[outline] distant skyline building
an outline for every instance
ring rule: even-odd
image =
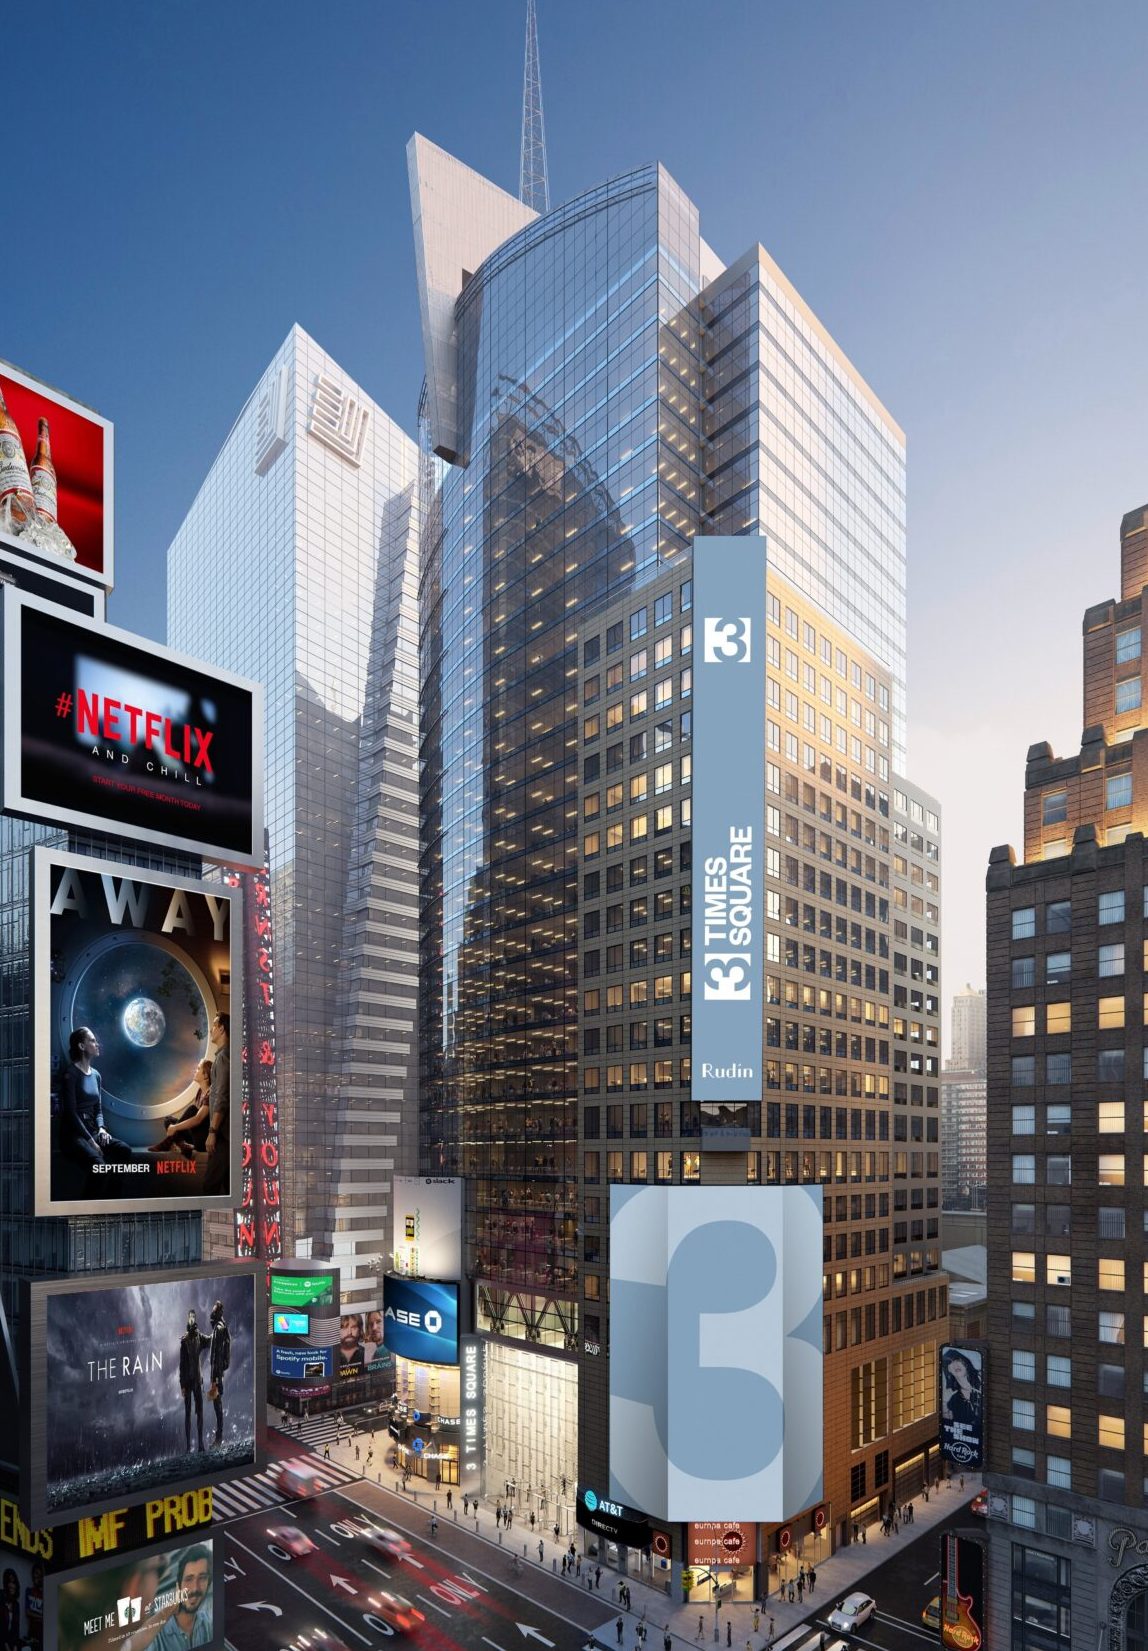
[[[417,458],[414,443],[301,328],[293,327],[241,411],[168,551],[168,640],[263,682],[267,709],[267,817],[274,926],[284,1255],[308,1254],[340,1264],[345,1305],[372,1306],[379,1298],[376,1265],[390,1245],[390,1181],[415,1156],[414,1029],[417,958]],[[225,1249],[233,1237],[229,1219],[206,1224],[212,1242]]]
[[[1148,1377],[1145,1373],[1148,1218],[1143,1090],[1148,1064],[1144,1003],[1145,919],[1148,912],[1148,731],[1144,711],[1144,632],[1148,609],[1148,506],[1122,521],[1120,595],[1087,609],[1083,624],[1084,729],[1079,754],[1058,758],[1044,741],[1029,746],[1025,778],[1023,860],[1007,844],[991,850],[987,874],[988,1110],[989,1515],[988,1644],[1017,1651],[1067,1651],[1100,1645],[1104,1651],[1145,1651],[1148,1634]]]
[[[826,1531],[818,1536],[814,1506],[794,1510],[793,1536],[813,1558],[918,1489],[936,1466],[936,1351],[947,1329],[947,1286],[940,1268],[939,809],[904,779],[905,675],[904,434],[760,246],[726,268],[701,237],[697,210],[660,165],[614,177],[541,216],[419,135],[408,150],[427,381],[420,410],[422,757],[420,1170],[467,1178],[464,1265],[484,1346],[487,1490],[515,1481],[570,1528],[576,1484],[609,1497],[608,1414],[610,1186],[820,1182],[825,1191]],[[740,1146],[718,1139],[691,1098],[692,562],[695,536],[758,533],[767,537],[768,648],[765,1082]],[[604,1563],[641,1572],[651,1554],[618,1532],[603,1543]],[[776,1565],[776,1533],[762,1528],[761,1566]],[[667,1533],[679,1561],[687,1534]]]
[[[985,1072],[987,1055],[987,1011],[985,990],[966,985],[965,990],[954,994],[951,1006],[951,1046],[950,1059],[953,1067],[977,1073]]]
[[[987,1000],[985,991],[968,985],[953,997],[951,1007],[951,1055],[942,1072],[942,1179],[943,1203],[946,1210],[983,1210],[987,1194],[986,1165],[987,1052]]]

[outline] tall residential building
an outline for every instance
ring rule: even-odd
[[[985,990],[966,985],[964,991],[953,995],[951,1010],[951,1065],[956,1069],[980,1073],[985,1071],[987,1055],[987,1002]]]
[[[427,379],[421,409],[422,818],[420,1032],[421,1170],[467,1178],[465,1268],[485,1346],[487,1486],[513,1480],[571,1520],[575,1487],[608,1487],[609,1183],[820,1182],[825,1186],[826,1495],[834,1525],[814,1548],[813,1509],[794,1509],[793,1537],[811,1553],[920,1487],[935,1437],[935,1356],[948,1319],[939,1243],[939,822],[936,805],[902,782],[905,641],[904,440],[900,429],[760,246],[726,269],[700,236],[698,210],[658,165],[617,177],[540,216],[419,136],[409,155]],[[713,1142],[690,1096],[690,968],[692,544],[698,534],[765,533],[769,560],[768,817],[766,1082],[740,1149]],[[681,1558],[687,1532],[675,1526],[662,1546]],[[607,1537],[605,1561],[625,1565],[625,1550]],[[775,1556],[776,1538],[763,1532],[762,1563]]]
[[[1127,514],[1121,526],[1121,596],[1089,609],[1084,616],[1084,732],[1079,755],[1058,759],[1044,742],[1028,748],[1023,861],[1007,846],[992,850],[987,877],[988,1062],[989,1471],[989,1644],[1054,1651],[1101,1644],[1109,1651],[1135,1651],[1148,1643],[1148,1378],[1146,1372],[1148,1257],[1144,1084],[1148,1079],[1144,1002],[1148,897],[1148,727],[1144,714],[1143,636],[1148,605],[1148,512],[1148,507]]]
[[[417,956],[417,452],[411,440],[311,338],[295,326],[272,360],[232,428],[168,551],[169,641],[263,682],[267,709],[267,816],[274,923],[284,1252],[333,1259],[341,1266],[345,1305],[370,1306],[378,1297],[377,1263],[389,1248],[389,1183],[395,1167],[413,1166],[415,1151],[414,1050]],[[220,1222],[213,1243],[230,1245],[230,1225]]]

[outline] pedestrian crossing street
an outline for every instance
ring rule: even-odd
[[[228,1521],[280,1505],[290,1498],[280,1489],[275,1474],[264,1472],[215,1486],[212,1494],[215,1521]],[[326,1492],[356,1481],[357,1476],[334,1462],[324,1462],[320,1456],[308,1456],[307,1464]]]

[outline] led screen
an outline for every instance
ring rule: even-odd
[[[458,1284],[385,1275],[384,1283],[383,1336],[386,1348],[393,1356],[430,1364],[458,1364]]]

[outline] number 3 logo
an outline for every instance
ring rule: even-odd
[[[706,617],[704,621],[704,659],[706,663],[738,662],[747,664],[751,659],[751,619],[747,616],[728,619],[724,618]]]

